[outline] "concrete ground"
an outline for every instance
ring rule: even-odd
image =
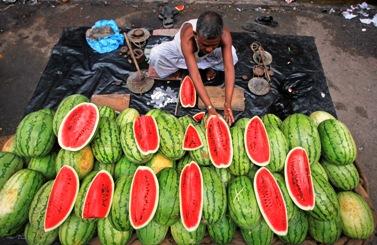
[[[377,27],[362,25],[358,19],[346,20],[339,14],[341,9],[346,9],[350,5],[330,5],[325,2],[314,4],[307,1],[287,4],[283,1],[235,1],[231,4],[225,4],[220,1],[196,1],[196,3],[186,4],[186,10],[176,18],[176,29],[186,19],[197,17],[199,13],[207,9],[215,10],[222,14],[227,25],[234,31],[255,31],[276,34],[303,35],[314,36],[325,73],[332,98],[339,117],[350,129],[357,143],[359,156],[357,160],[369,181],[369,190],[375,205],[377,204],[377,178],[377,108],[376,103],[377,87]],[[130,27],[140,27],[161,28],[161,23],[157,17],[159,2],[146,3],[109,0],[105,1],[79,2],[74,1],[64,4],[48,1],[32,5],[18,3],[14,5],[0,4],[0,119],[1,135],[13,134],[16,127],[43,71],[50,55],[50,51],[59,38],[64,27],[79,26],[89,26],[99,19],[124,17]],[[255,18],[261,15],[272,15],[279,24],[275,29],[254,23]],[[327,13],[332,7],[337,12],[332,14]],[[257,11],[257,6],[266,9]],[[208,2],[217,2],[209,5]]]

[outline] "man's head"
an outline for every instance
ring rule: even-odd
[[[214,49],[218,47],[221,41],[221,37],[223,30],[223,22],[222,18],[218,13],[211,11],[206,11],[200,15],[197,22],[196,31],[196,36],[199,45],[200,51],[207,53],[211,53]]]

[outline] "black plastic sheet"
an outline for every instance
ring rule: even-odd
[[[234,112],[236,118],[274,113],[283,119],[290,114],[297,112],[308,114],[317,110],[324,110],[336,116],[335,109],[330,96],[319,57],[313,37],[271,35],[256,33],[252,34],[246,33],[232,33],[234,45],[237,51],[239,61],[236,65],[236,85],[245,89],[246,106],[245,112]],[[168,86],[178,93],[179,87],[179,81],[156,81],[153,89],[147,93],[142,95],[132,94],[126,87],[126,81],[129,73],[135,71],[135,67],[119,54],[119,50],[105,54],[96,53],[87,44],[85,38],[86,27],[64,30],[59,41],[52,50],[51,56],[34,93],[25,111],[27,113],[46,107],[55,109],[63,98],[71,94],[80,93],[89,97],[94,94],[123,93],[131,93],[130,107],[138,109],[140,113],[145,113],[153,107],[149,104],[154,88]],[[271,65],[274,72],[271,82],[271,90],[267,95],[257,96],[251,93],[248,88],[248,82],[241,79],[242,75],[252,76],[252,52],[249,45],[255,41],[260,42],[265,49],[273,55],[273,61]],[[168,37],[150,37],[147,47],[171,39]],[[199,108],[185,109],[178,107],[178,115],[188,114],[192,115],[199,111]],[[220,71],[211,85],[223,85],[223,75]],[[162,109],[175,113],[176,104],[170,104]]]

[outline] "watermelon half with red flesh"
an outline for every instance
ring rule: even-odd
[[[45,232],[53,230],[61,225],[69,216],[73,208],[78,194],[79,188],[79,178],[75,170],[71,166],[64,165],[59,171],[55,179],[48,199],[47,206],[45,213],[44,228]]]
[[[79,104],[70,110],[63,120],[59,128],[58,135],[58,142],[61,148],[71,151],[78,151],[88,145],[95,134],[98,125],[99,119],[99,113],[98,109],[96,105],[92,103],[88,103],[84,102]]]
[[[222,117],[215,115],[211,115],[208,119],[206,123],[206,136],[210,158],[213,165],[217,168],[225,168],[229,167],[232,162],[233,155],[233,151],[232,140],[228,124],[225,121]]]
[[[159,186],[157,178],[155,174],[151,168],[144,166],[139,166],[134,174],[132,182],[130,191],[129,208],[129,216],[131,225],[135,229],[140,229],[146,226],[153,218],[155,214],[157,208],[159,197]]]
[[[205,112],[201,112],[197,113],[194,115],[193,116],[194,121],[198,122],[198,123],[202,121],[205,115]]]
[[[108,216],[111,207],[114,190],[114,184],[112,176],[106,170],[101,170],[95,176],[90,184],[84,200],[82,210],[83,210],[82,215],[82,219],[105,218]]]
[[[196,90],[193,82],[190,76],[185,76],[181,83],[179,93],[179,97],[182,107],[186,108],[191,107],[195,107],[196,103]]]
[[[133,126],[133,131],[136,143],[137,146],[140,152],[144,155],[146,155],[157,152],[159,148],[160,140],[158,128],[157,124],[153,116],[148,115],[144,115],[139,117],[134,121]]]
[[[287,234],[288,230],[288,219],[286,206],[284,198],[275,178],[267,168],[261,167],[256,173],[254,179],[254,187],[255,193],[257,200],[258,205],[264,219],[272,231],[279,236],[283,236]]]
[[[200,223],[202,215],[203,203],[203,179],[202,175],[201,170],[198,164],[193,161],[184,166],[180,176],[179,187],[180,209],[180,214],[182,223],[186,230],[190,232],[195,231],[198,227]]]
[[[312,179],[309,159],[307,153],[305,149],[301,147],[294,147],[288,154],[286,160],[284,169],[286,186],[288,190],[290,196],[293,201],[300,209],[305,210],[313,210],[315,206],[315,196],[314,187]]]
[[[246,152],[250,160],[256,165],[261,166],[265,166],[269,164],[270,160],[270,145],[268,135],[262,120],[258,116],[254,116],[254,117],[250,119],[246,126],[244,134],[244,141]]]
[[[201,139],[199,134],[194,126],[191,123],[187,126],[184,137],[183,146],[182,148],[185,150],[190,151],[196,150],[202,147],[203,145],[203,143]]]

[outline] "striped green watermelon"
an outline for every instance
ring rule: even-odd
[[[169,226],[159,224],[153,220],[148,224],[148,225],[142,228],[137,230],[136,233],[137,237],[142,244],[160,244],[164,240],[169,229]]]
[[[353,192],[348,191],[338,193],[338,197],[340,208],[340,214],[342,225],[343,233],[347,236],[356,239],[366,239],[370,237],[374,233],[375,227],[375,223],[372,211],[364,199],[358,194]]]
[[[322,122],[329,119],[337,119],[334,116],[329,113],[325,111],[315,111],[310,114],[310,118],[314,121],[317,126]]]
[[[63,99],[60,103],[56,111],[55,115],[53,119],[53,131],[55,135],[57,135],[61,123],[66,115],[72,108],[81,103],[85,102],[89,102],[88,98],[82,95],[78,94],[73,94]]]
[[[321,141],[318,133],[317,128],[313,121],[307,116],[303,114],[297,113],[289,116],[284,120],[281,127],[284,134],[287,140],[290,149],[299,146],[303,147],[307,151],[309,158],[310,164],[318,161],[320,157],[321,153]]]
[[[140,114],[139,113],[136,109],[132,108],[126,108],[119,114],[116,121],[120,129],[123,129],[126,125],[127,124],[134,121]]]
[[[213,167],[213,168],[218,175],[219,175],[220,179],[224,185],[226,188],[228,184],[232,179],[232,177],[233,177],[231,173],[226,169],[217,168]]]
[[[99,110],[100,118],[102,118],[106,117],[110,119],[111,120],[115,121],[117,117],[115,110],[110,107],[106,106],[99,106]]]
[[[193,160],[199,164],[201,166],[207,166],[211,165],[211,161],[209,155],[208,146],[206,137],[205,133],[205,129],[203,125],[196,125],[195,128],[197,131],[202,141],[203,145],[204,146],[194,151],[190,151],[189,153],[192,159]]]
[[[83,244],[87,244],[92,238],[96,230],[96,227],[97,223],[92,221],[86,221],[72,214],[60,227],[59,230],[59,239],[62,245]]]
[[[56,158],[56,173],[60,170],[63,165],[67,165],[73,167],[77,173],[80,179],[81,179],[91,172],[94,166],[94,157],[91,149],[88,145],[82,149],[78,151],[75,152],[69,151],[62,149],[58,152],[58,154]]]
[[[249,171],[247,174],[247,177],[251,178],[249,179],[253,181],[255,175],[257,170],[258,170],[258,167],[255,165],[253,165],[253,166]]]
[[[45,213],[47,206],[49,196],[53,185],[53,181],[51,180],[44,184],[38,191],[35,195],[30,206],[29,212],[28,218],[29,216],[29,222],[33,228],[35,228],[40,231],[44,231],[44,223],[45,217]]]
[[[1,231],[2,233],[2,235],[0,237],[17,236],[18,236],[18,234],[22,233],[22,232],[24,229],[25,224],[24,223],[20,225],[15,227],[3,227]]]
[[[115,165],[114,174],[114,179],[118,179],[123,176],[133,176],[133,175],[137,168],[137,165],[128,160],[124,155]]]
[[[41,173],[45,176],[46,179],[53,179],[56,175],[56,160],[57,154],[54,152],[45,156],[32,158],[31,159],[28,165],[28,168],[37,171]]]
[[[168,168],[163,170],[158,174],[159,190],[159,201],[154,220],[158,223],[162,225],[168,226],[172,225],[178,221],[180,216],[179,209],[179,177],[176,170],[172,168]]]
[[[54,230],[49,232],[45,232],[43,229],[39,229],[29,224],[27,224],[24,233],[25,239],[28,245],[48,245],[53,244],[53,242],[57,239],[58,235],[58,230]]]
[[[290,244],[301,244],[305,241],[308,231],[308,220],[304,212],[297,208],[297,207],[293,207],[295,208],[294,215],[289,219],[288,226],[288,231],[287,235],[283,236],[279,236],[285,243]]]
[[[6,140],[1,150],[3,152],[13,153],[14,154],[19,155],[19,153],[17,151],[16,145],[16,141],[15,134],[13,135]]]
[[[241,233],[244,240],[247,245],[270,245],[272,242],[274,233],[272,231],[267,224],[262,218],[261,220],[251,227],[244,229],[241,228]]]
[[[341,190],[352,190],[358,186],[359,182],[359,175],[358,171],[356,167],[353,163],[346,165],[337,165],[326,162],[328,161],[323,161],[323,166],[326,172],[330,182],[332,185]]]
[[[93,171],[96,171],[105,170],[111,174],[113,177],[114,175],[115,164],[107,164],[101,163],[97,161],[94,164]]]
[[[150,115],[156,119],[157,116],[162,113],[166,113],[166,112],[160,109],[156,108],[149,110],[146,114],[146,115]]]
[[[203,184],[203,221],[207,224],[213,224],[217,222],[225,213],[227,205],[226,189],[220,178],[217,174],[213,168],[205,167],[201,168],[204,186]]]
[[[129,208],[128,210],[129,202],[129,196],[133,175],[129,176],[123,176],[118,179],[115,185],[115,189],[113,197],[113,203],[111,209],[110,215],[110,219],[115,229],[122,231],[127,231],[131,229],[131,226],[129,218]]]
[[[0,152],[0,190],[4,185],[5,183],[12,175],[23,167],[23,159],[12,153],[6,152]]]
[[[338,240],[340,236],[342,231],[342,227],[340,218],[341,217],[337,216],[333,219],[322,221],[324,220],[320,220],[314,219],[315,218],[309,216],[309,232],[311,236],[312,237],[318,242],[326,244],[333,244]]]
[[[181,124],[183,129],[185,130],[188,126],[190,124],[194,125],[196,124],[194,120],[193,120],[191,116],[187,115],[181,117],[179,117],[178,120]]]
[[[188,154],[186,154],[180,159],[178,161],[176,168],[178,174],[180,175],[181,172],[184,167],[185,166],[193,161],[193,160],[190,155],[190,154],[186,153]]]
[[[339,121],[335,119],[331,119],[323,122],[318,126],[318,131],[320,136],[322,148],[322,153],[325,159],[334,164],[339,165],[345,165],[353,163],[356,159],[357,151],[355,142],[349,130],[346,125]]]
[[[311,168],[312,176],[318,177],[322,177],[323,178],[327,181],[328,181],[328,176],[322,164],[318,162],[314,162],[316,163],[311,164]]]
[[[284,177],[281,174],[277,173],[273,173],[273,175],[279,186],[284,198],[286,205],[288,220],[294,215],[296,207],[292,201],[292,200],[290,197],[288,190],[286,186]]]
[[[18,126],[16,132],[16,143],[17,153],[25,157],[33,157],[44,156],[48,154],[51,150],[54,145],[56,139],[53,132],[52,127],[52,123],[54,114],[51,109],[43,109],[38,111],[30,113],[24,117]]]
[[[224,214],[217,222],[208,226],[208,232],[212,240],[217,244],[226,245],[224,244],[229,244],[232,240],[235,234],[236,229],[236,225],[230,217],[226,214]]]
[[[243,129],[244,131],[246,127],[246,126],[250,119],[251,118],[241,118],[239,119],[238,119],[234,125],[234,127],[239,127]]]
[[[115,121],[108,118],[101,118],[99,123],[98,130],[91,144],[92,151],[94,156],[99,162],[107,164],[112,164],[118,162],[122,155],[122,150],[120,140],[120,131]]]
[[[0,191],[0,201],[1,205],[0,214],[0,237],[8,235],[10,231],[20,227],[22,225],[27,221],[29,209],[34,196],[42,185],[44,180],[42,174],[33,170],[25,169],[21,169],[9,178]]]
[[[108,217],[103,219],[99,219],[97,225],[97,231],[98,237],[102,245],[122,245],[127,244],[127,243],[130,239],[132,235],[132,230],[128,231],[120,231],[116,229],[115,228]]]
[[[272,126],[266,126],[266,130],[269,138],[270,148],[270,163],[266,166],[270,171],[275,172],[279,172],[284,169],[285,159],[287,154],[289,150],[289,147],[284,135],[278,127]]]
[[[205,235],[205,225],[200,223],[198,227],[195,231],[190,232],[186,230],[180,220],[170,227],[172,237],[177,244],[178,245],[196,244],[200,244]]]
[[[253,165],[248,156],[246,153],[244,143],[244,129],[240,127],[234,126],[230,129],[231,132],[233,148],[234,152],[233,151],[233,156],[232,163],[229,168],[229,172],[234,175],[238,176],[242,175],[246,175],[250,169]]]
[[[269,126],[273,126],[279,128],[281,128],[282,124],[282,120],[277,116],[273,114],[264,114],[261,119],[266,127]]]
[[[228,186],[228,202],[229,212],[230,216],[237,225],[244,229],[249,229],[258,223],[258,221],[262,218],[259,210],[253,187],[252,183],[248,177],[244,176],[240,176],[235,178]]]

